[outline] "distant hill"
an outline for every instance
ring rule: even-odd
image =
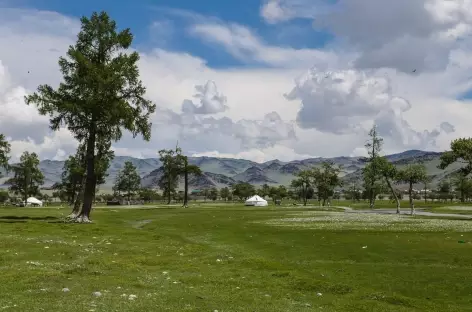
[[[366,165],[357,157],[314,158],[285,162],[274,160],[263,163],[257,163],[249,160],[239,159],[208,157],[189,157],[189,163],[197,165],[202,169],[203,175],[199,177],[190,177],[190,189],[196,189],[214,186],[218,188],[229,186],[239,181],[246,182],[256,185],[261,185],[266,183],[270,185],[289,185],[295,174],[301,170],[321,165],[323,161],[330,160],[343,167],[342,178],[346,183],[360,183],[362,176],[362,168]],[[440,181],[449,177],[461,167],[457,162],[445,170],[437,169],[441,153],[415,150],[410,150],[402,153],[388,155],[387,158],[397,166],[401,167],[408,164],[423,162],[426,166],[429,174],[433,179],[432,185],[437,185]],[[161,164],[158,159],[140,159],[123,156],[117,156],[113,160],[108,171],[108,176],[102,189],[111,189],[118,172],[123,168],[125,162],[130,161],[136,166],[141,177],[143,186],[148,187],[152,186],[154,182],[162,173]],[[45,160],[40,162],[40,168],[45,176],[45,187],[50,186],[59,181],[64,161]],[[1,178],[0,183],[4,182],[6,178]]]

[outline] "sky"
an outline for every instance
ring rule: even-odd
[[[146,96],[158,106],[152,117],[152,136],[149,143],[125,133],[121,140],[113,144],[114,154],[145,158],[157,157],[157,150],[175,147],[177,142],[188,155],[244,158],[260,162],[276,159],[287,161],[312,157],[357,156],[364,155],[368,131],[375,124],[384,140],[384,152],[388,154],[413,149],[445,151],[454,138],[469,137],[472,130],[472,0],[251,0],[229,1],[204,0],[156,1],[93,0],[73,1],[45,0],[0,0],[0,132],[6,135],[12,146],[12,161],[16,161],[24,151],[36,152],[42,159],[62,160],[75,152],[77,143],[66,128],[51,132],[48,117],[39,115],[35,106],[26,105],[23,98],[42,84],[58,85],[62,80],[57,61],[74,42],[80,29],[80,17],[104,10],[117,22],[118,29],[130,28],[134,35],[133,50],[140,53],[140,76],[147,89]]]

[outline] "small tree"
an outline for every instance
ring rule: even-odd
[[[124,192],[127,198],[128,204],[132,195],[137,193],[140,189],[141,183],[141,179],[137,171],[137,168],[130,161],[126,161],[123,168],[119,173],[116,179],[115,184],[115,189],[121,192]]]
[[[420,183],[425,180],[427,176],[426,167],[422,164],[416,164],[412,165],[409,165],[405,168],[399,171],[398,175],[398,179],[404,183],[408,183],[409,187],[408,192],[409,196],[409,200],[412,216],[415,212],[414,204],[413,200],[414,196],[413,191],[413,185]]]
[[[14,177],[8,180],[7,180],[6,184],[10,185],[10,190],[16,194],[16,195],[20,194],[26,205],[27,198],[31,196],[35,196],[39,194],[39,187],[44,183],[44,177],[42,173],[39,168],[39,159],[36,153],[24,152],[20,158],[20,162],[12,166],[12,169],[14,173]]]

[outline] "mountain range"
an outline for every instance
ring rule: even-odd
[[[189,183],[191,189],[200,189],[210,187],[220,188],[231,185],[240,181],[258,185],[266,184],[273,185],[289,185],[295,174],[299,171],[321,165],[323,161],[330,160],[342,167],[341,177],[344,182],[349,184],[356,183],[361,183],[362,175],[362,169],[366,164],[358,157],[312,158],[287,162],[273,160],[263,163],[257,163],[249,160],[211,157],[189,157],[189,163],[199,166],[204,174],[200,176],[191,176]],[[448,178],[460,168],[460,164],[456,163],[444,170],[438,169],[439,159],[442,153],[416,150],[410,150],[397,154],[387,155],[388,160],[398,167],[420,162],[424,163],[432,180],[431,186],[436,185],[441,181]],[[141,159],[124,156],[116,156],[110,164],[105,185],[100,188],[104,190],[110,190],[113,185],[118,173],[123,167],[126,161],[131,161],[138,171],[142,179],[142,187],[152,187],[154,183],[162,174],[161,162],[157,158]],[[44,187],[49,187],[60,180],[64,161],[44,160],[40,162],[40,168],[45,177]],[[0,179],[0,184],[4,183],[8,175]]]

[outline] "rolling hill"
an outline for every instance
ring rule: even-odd
[[[263,163],[258,163],[242,159],[219,158],[213,157],[189,157],[189,163],[197,165],[202,169],[203,175],[199,177],[190,177],[190,189],[196,189],[216,186],[218,188],[229,186],[239,181],[248,182],[255,185],[261,185],[266,183],[270,185],[288,185],[296,173],[302,170],[321,165],[323,161],[330,160],[342,166],[342,179],[347,183],[360,183],[362,176],[362,168],[366,165],[358,157],[314,158],[285,162],[274,160]],[[449,177],[461,166],[457,163],[452,165],[446,170],[437,169],[441,153],[415,150],[404,151],[406,152],[386,156],[390,161],[400,168],[408,164],[422,162],[426,165],[429,175],[433,178],[432,185],[437,185],[440,181]],[[131,161],[136,167],[142,179],[142,186],[151,187],[162,174],[161,162],[157,159],[140,159],[123,156],[117,156],[113,160],[108,171],[106,183],[101,189],[110,189],[118,173],[126,161]],[[48,187],[59,181],[64,161],[42,160],[39,167],[45,176],[45,186]],[[6,177],[1,179],[0,183],[4,183]]]

